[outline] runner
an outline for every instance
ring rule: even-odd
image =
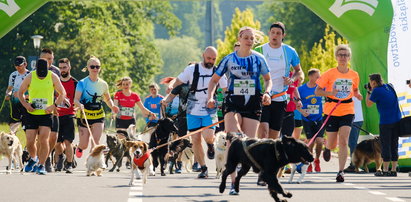
[[[214,47],[210,46],[203,51],[203,62],[193,64],[186,67],[182,73],[178,77],[173,86],[174,88],[184,83],[191,85],[187,103],[187,125],[190,132],[197,130],[210,125],[217,121],[216,112],[216,108],[208,109],[206,105],[207,101],[207,96],[214,96],[215,91],[207,91],[210,80],[215,70],[214,66],[217,55],[217,51]],[[205,165],[204,152],[202,146],[202,136],[208,145],[207,156],[210,159],[214,159],[215,152],[214,149],[214,133],[215,127],[206,129],[200,133],[194,134],[192,137],[193,148],[196,161],[201,165],[201,172],[198,176],[198,178],[208,178],[208,170],[206,164]],[[226,88],[227,84],[225,79],[222,79],[219,83],[221,88]]]
[[[27,109],[28,113],[24,118],[24,128],[26,131],[26,146],[31,158],[23,170],[26,172],[37,171],[38,174],[44,175],[47,173],[45,169],[45,162],[50,150],[49,145],[49,137],[52,125],[52,120],[51,115],[55,109],[57,104],[61,104],[66,96],[66,93],[57,75],[48,70],[47,69],[47,61],[43,59],[39,59],[36,64],[36,70],[32,72],[24,79],[18,92],[18,97],[23,106]],[[29,102],[26,101],[26,96],[22,95],[28,90],[29,96]],[[54,101],[54,91],[57,90],[58,96],[55,103]],[[39,144],[39,149],[37,153],[36,141],[36,137]],[[36,169],[35,167],[36,163],[40,163]]]
[[[59,77],[61,76],[60,69],[53,65],[54,61],[54,54],[52,50],[47,48],[43,48],[40,55],[40,58],[46,59],[48,63],[48,70],[52,71],[54,73]],[[49,140],[49,144],[50,152],[55,145],[57,141],[58,134],[57,134],[59,130],[59,121],[56,110],[52,115],[52,126],[50,135]],[[47,159],[46,162],[46,171],[51,173],[52,169],[52,165],[49,154]]]
[[[59,121],[60,125],[59,127],[57,143],[55,147],[55,155],[57,162],[55,171],[61,171],[63,168],[64,159],[67,162],[64,167],[67,173],[72,173],[73,169],[73,148],[72,143],[75,138],[75,134],[74,115],[75,117],[74,102],[75,90],[78,82],[70,73],[71,69],[71,65],[68,58],[61,58],[58,62],[61,73],[60,80],[66,92],[67,96],[64,103],[57,108]],[[65,155],[64,158],[63,151]]]
[[[355,96],[360,100],[362,100],[362,96],[358,90],[359,80],[358,73],[348,67],[351,54],[351,50],[348,45],[337,45],[335,52],[335,56],[337,59],[338,66],[327,71],[316,81],[317,85],[315,92],[317,96],[326,96],[326,102],[324,106],[324,110],[325,118],[330,115],[331,110],[337,105],[337,102],[341,101],[341,103],[335,110],[328,120],[326,128],[327,134],[327,143],[323,155],[325,161],[329,161],[331,157],[330,149],[336,148],[338,142],[339,149],[338,153],[339,163],[339,170],[336,179],[337,182],[344,182],[344,174],[343,170],[347,159],[348,151],[348,140],[352,122],[354,117],[354,104],[351,97]]]
[[[163,96],[159,94],[158,95],[159,88],[158,84],[154,83],[152,83],[149,87],[150,95],[146,97],[144,103],[144,107],[148,109],[150,111],[154,113],[155,113],[156,117],[155,119],[151,119],[148,117],[146,117],[146,122],[148,127],[152,127],[156,125],[158,121],[158,119],[162,118],[160,113],[161,111],[161,103],[160,103],[163,98]]]
[[[16,134],[18,128],[18,124],[22,122],[22,116],[26,113],[26,109],[22,105],[17,96],[17,93],[25,77],[31,73],[27,69],[27,63],[25,57],[21,56],[17,56],[15,59],[14,64],[16,71],[12,72],[9,77],[9,81],[5,99],[6,100],[10,101],[10,111],[9,122],[10,130],[12,134]]]
[[[81,113],[80,119],[77,124],[79,125],[79,136],[80,134],[79,144],[76,150],[76,158],[82,158],[83,150],[87,148],[89,143],[90,135],[92,135],[95,142],[98,146],[103,131],[104,125],[104,119],[105,115],[102,103],[104,101],[112,111],[114,113],[118,113],[119,109],[113,102],[111,99],[107,83],[98,76],[101,70],[101,63],[99,59],[92,56],[87,63],[87,69],[89,73],[89,76],[79,81],[77,85],[75,95],[74,102],[76,106],[80,108],[79,110],[85,110],[86,118]],[[84,119],[87,119],[89,125],[91,130],[92,134],[90,134],[87,128],[86,123]]]
[[[316,82],[320,76],[320,70],[313,68],[308,71],[308,75],[309,81],[305,84],[298,88],[301,98],[303,106],[300,110],[302,117],[302,122],[303,126],[308,142],[312,139],[314,135],[318,132],[321,127],[323,123],[322,117],[323,109],[322,103],[323,97],[319,96],[315,96],[315,90],[317,86]],[[317,136],[313,144],[309,145],[309,148],[312,154],[313,152],[314,145],[316,145],[315,150],[316,152],[314,160],[314,168],[315,172],[321,172],[320,162],[319,158],[321,154],[324,140],[323,138],[324,134],[324,129],[322,129]],[[312,166],[311,162],[306,172],[312,172]]]
[[[283,118],[283,123],[281,129],[281,134],[283,137],[283,135],[291,137],[293,134],[296,125],[294,117],[295,115],[294,110],[295,112],[297,108],[301,108],[302,105],[300,97],[298,90],[298,88],[301,78],[300,78],[296,80],[291,84],[290,83],[288,90],[287,89],[287,94],[290,100],[289,100],[285,110],[286,112]],[[293,76],[291,72],[290,77]],[[266,138],[268,137],[264,137],[262,138]]]
[[[125,130],[132,124],[136,125],[135,118],[136,114],[135,113],[135,106],[137,105],[143,114],[145,116],[149,117],[156,118],[155,113],[151,112],[145,107],[144,107],[138,94],[131,91],[132,81],[131,77],[124,77],[117,81],[117,88],[122,90],[116,92],[114,96],[114,105],[120,109],[116,117],[116,130],[121,129]]]
[[[270,92],[272,84],[266,60],[262,55],[252,49],[257,40],[258,33],[253,28],[247,27],[242,27],[238,34],[238,40],[241,44],[239,50],[232,53],[223,58],[211,80],[208,89],[208,108],[215,108],[216,102],[210,93],[215,91],[217,83],[219,82],[221,77],[227,73],[229,77],[228,93],[225,98],[224,118],[225,122],[225,128],[226,132],[230,132],[245,133],[248,137],[253,138],[256,136],[259,120],[261,115],[262,105],[270,105]],[[234,190],[235,172],[231,174],[232,182],[230,196],[239,194]],[[259,77],[261,74],[264,79],[265,89],[264,94],[260,94],[262,90]],[[227,144],[227,151],[231,145]]]
[[[287,95],[286,93],[289,86],[292,83],[303,74],[300,65],[300,60],[297,53],[294,48],[282,42],[286,36],[284,23],[279,22],[271,24],[268,34],[269,38],[269,42],[254,49],[259,53],[263,54],[268,64],[272,81],[272,91],[270,92],[272,96],[272,101],[270,106],[264,106],[262,111],[260,126],[258,133],[263,136],[267,136],[270,138],[275,139],[279,137],[280,132],[287,103]],[[294,74],[292,78],[289,77],[291,70],[293,66]]]

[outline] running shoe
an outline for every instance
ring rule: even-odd
[[[307,173],[312,173],[313,172],[312,165],[311,163],[310,163],[307,169]],[[301,173],[300,171],[299,173]]]
[[[73,171],[72,162],[67,162],[67,165],[65,169],[66,173],[70,174],[74,172]]]
[[[47,172],[44,165],[39,165],[36,173],[40,175],[46,175],[47,173]]]
[[[344,172],[343,171],[339,171],[336,178],[336,182],[344,182]]]
[[[326,162],[330,161],[331,157],[331,151],[329,149],[325,148],[325,150],[323,152],[323,158]]]
[[[31,157],[27,164],[24,168],[24,171],[27,172],[32,172],[34,168],[34,167],[38,160],[36,159],[37,160],[33,160]]]
[[[46,160],[45,165],[45,170],[48,172],[52,172],[52,169],[50,157],[49,156]]]
[[[76,152],[75,153],[77,158],[81,158],[83,154],[83,151],[79,148],[77,146]]]
[[[230,195],[238,195],[238,192],[235,191],[235,187],[233,183],[231,184],[231,188],[229,194]]]
[[[208,170],[206,166],[202,166],[201,168],[201,172],[198,176],[198,178],[202,178],[203,179],[208,178]]]
[[[61,172],[62,171],[65,159],[65,157],[62,153],[61,155],[60,153],[58,161],[56,165],[55,171],[57,172]]]
[[[180,174],[182,173],[182,162],[181,161],[177,161],[177,169],[176,167],[175,173]]]
[[[215,155],[214,144],[207,144],[208,148],[207,152],[207,156],[210,160],[214,159]]]
[[[315,159],[314,162],[314,168],[315,172],[318,172],[316,173],[321,172],[320,161],[319,159]]]
[[[201,172],[201,168],[198,163],[199,162],[195,162],[192,167],[192,171],[195,172]]]
[[[355,166],[350,164],[348,167],[343,170],[345,174],[346,173],[354,173],[355,171]]]

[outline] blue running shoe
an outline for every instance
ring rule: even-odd
[[[34,160],[30,158],[30,159],[27,164],[24,168],[24,172],[32,172],[34,167],[37,162],[37,161]]]
[[[296,170],[297,172],[301,174],[302,170],[301,170],[303,165],[305,164],[301,163],[297,165]]]
[[[39,165],[36,172],[38,173],[36,174],[42,175],[46,175],[47,173],[47,172],[44,165]]]

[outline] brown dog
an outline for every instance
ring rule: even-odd
[[[22,147],[19,140],[16,135],[9,134],[2,132],[0,132],[0,157],[4,156],[8,158],[8,164],[6,174],[10,174],[11,172],[11,165],[14,160],[15,164],[16,169],[17,167],[19,162],[19,168],[23,168],[22,159],[22,153],[23,155]]]
[[[136,179],[141,179],[140,173],[140,171],[143,176],[143,183],[146,184],[148,175],[149,175],[153,168],[152,167],[152,158],[148,149],[148,144],[142,141],[127,141],[126,143],[126,147],[129,148],[129,152],[132,159],[131,179],[130,180],[129,185],[132,186],[134,181],[134,175],[136,174]]]
[[[378,136],[371,139],[365,140],[356,145],[352,158],[352,163],[354,164],[355,168],[355,172],[359,172],[359,168],[363,165],[365,172],[369,172],[367,165],[372,162],[376,162],[376,169],[377,171],[381,171],[381,167],[383,160],[381,154],[381,144],[380,139]]]
[[[104,154],[107,153],[107,147],[104,145],[98,145],[94,147],[88,157],[86,163],[87,172],[87,176],[93,175],[102,176],[102,171],[106,168],[106,164],[104,162]]]

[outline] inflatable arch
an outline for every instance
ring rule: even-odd
[[[310,9],[336,30],[349,41],[353,52],[352,59],[352,67],[359,72],[361,81],[361,90],[365,93],[362,87],[368,80],[368,74],[378,72],[383,76],[384,80],[394,84],[398,95],[399,101],[405,116],[410,115],[411,109],[411,89],[406,85],[406,80],[411,79],[411,58],[408,53],[411,53],[411,37],[409,20],[411,16],[408,10],[411,6],[410,0],[331,0],[327,1],[323,0],[275,0],[273,1],[296,2],[300,2]],[[0,38],[47,2],[49,0],[0,0]],[[364,117],[367,129],[373,133],[378,133],[378,123],[379,121],[376,108],[364,110]],[[400,139],[400,155],[406,165],[411,165],[411,139]]]

